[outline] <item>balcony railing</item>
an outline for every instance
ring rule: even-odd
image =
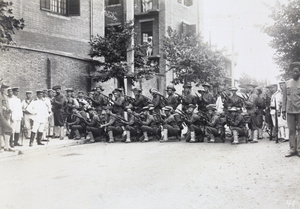
[[[138,15],[143,14],[147,14],[153,12],[158,12],[159,10],[159,0],[136,0],[135,3],[136,3],[135,8],[135,14]]]

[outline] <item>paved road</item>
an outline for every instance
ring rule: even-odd
[[[276,144],[265,139],[257,144],[241,144],[237,146],[233,146],[228,143],[208,144],[209,143],[191,144],[179,142],[160,143],[156,142],[127,144],[123,143],[116,143],[112,144],[100,143],[74,146],[69,148],[46,150],[42,153],[28,153],[7,159],[0,159],[0,208],[9,209],[61,209],[94,209],[98,208],[143,209],[224,208],[300,208],[300,157],[285,158],[284,154],[288,149],[288,143]]]

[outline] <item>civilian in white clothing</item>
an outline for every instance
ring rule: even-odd
[[[37,135],[37,144],[40,145],[45,145],[41,143],[41,141],[43,134],[45,124],[48,120],[49,114],[48,108],[44,100],[43,99],[43,91],[36,91],[37,95],[37,99],[32,102],[28,107],[27,109],[32,115],[33,113],[33,126],[31,132],[30,142],[29,146],[32,146],[36,133]]]

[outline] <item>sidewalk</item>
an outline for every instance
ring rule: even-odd
[[[84,144],[90,140],[88,139],[81,138],[80,140],[68,139],[68,137],[65,137],[64,140],[60,140],[59,138],[54,138],[56,139],[49,138],[49,142],[42,141],[42,143],[45,145],[37,145],[36,139],[34,142],[32,147],[29,147],[29,139],[24,139],[23,144],[23,146],[17,146],[13,148],[15,151],[16,152],[11,152],[5,151],[1,153],[0,154],[0,159],[15,156],[30,153],[36,152],[40,152],[48,150],[61,148],[68,147],[76,145]]]

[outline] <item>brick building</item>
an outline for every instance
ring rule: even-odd
[[[149,57],[154,61],[160,63],[160,70],[159,75],[152,79],[140,83],[140,86],[145,94],[148,94],[150,88],[154,87],[161,91],[163,91],[168,84],[173,80],[173,73],[169,71],[167,73],[166,62],[163,58],[161,48],[162,50],[162,39],[169,27],[174,29],[183,33],[198,33],[200,30],[201,14],[200,10],[201,4],[201,0],[134,0],[134,14],[135,28],[137,35],[137,37],[135,41],[141,44],[148,41],[150,37],[152,44],[152,51]],[[104,25],[109,26],[123,23],[126,18],[126,1],[118,0],[105,0],[105,7],[107,11],[114,13],[118,21],[112,21],[107,17]]]
[[[13,15],[17,18],[24,18],[25,22],[25,30],[17,31],[13,38],[17,45],[9,46],[9,51],[0,51],[0,75],[10,86],[20,86],[20,96],[24,98],[25,90],[32,90],[49,88],[57,84],[61,85],[65,88],[70,87],[80,90],[88,91],[91,87],[91,79],[89,75],[93,68],[89,54],[90,47],[88,43],[92,35],[100,34],[104,35],[104,1],[94,0],[32,0],[28,1],[22,0],[13,0]]]

